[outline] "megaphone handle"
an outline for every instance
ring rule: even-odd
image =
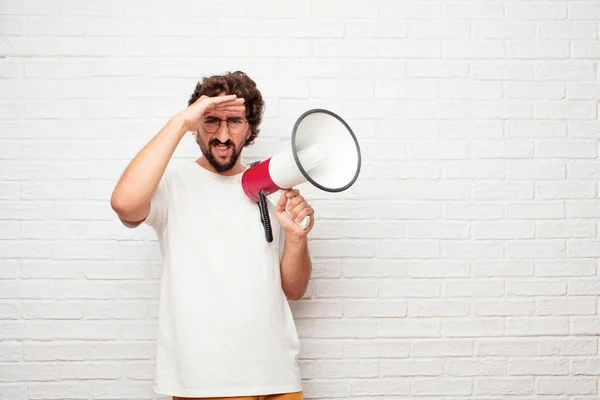
[[[303,229],[307,229],[310,224],[310,216],[306,216],[302,221],[297,224]]]
[[[270,219],[268,211],[266,194],[269,193],[265,191],[261,191],[259,194],[259,200],[258,204],[260,211],[261,217],[261,221],[264,227],[265,233],[265,237],[268,243],[273,242],[272,227],[271,229]]]

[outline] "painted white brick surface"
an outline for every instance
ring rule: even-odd
[[[317,223],[312,233],[313,279],[304,298],[291,304],[301,339],[300,363],[307,399],[538,400],[597,400],[600,396],[600,277],[599,198],[600,0],[383,0],[183,1],[0,0],[0,400],[83,399],[164,400],[152,392],[160,275],[159,247],[151,229],[127,230],[120,225],[109,205],[110,192],[128,162],[171,116],[184,107],[198,78],[240,68],[255,78],[267,101],[264,125],[256,145],[245,152],[245,162],[266,158],[286,147],[294,120],[309,108],[324,107],[342,115],[354,129],[362,147],[362,175],[352,189],[334,196],[307,186],[300,187],[316,209]],[[190,135],[176,149],[173,165],[200,154]]]

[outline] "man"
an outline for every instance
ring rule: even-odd
[[[240,160],[242,149],[254,141],[258,134],[264,106],[262,97],[253,80],[240,71],[220,76],[208,77],[198,84],[185,109],[173,116],[164,127],[134,158],[123,173],[112,194],[111,205],[125,226],[134,227],[143,222],[154,228],[159,240],[164,266],[161,285],[154,392],[178,399],[217,397],[275,397],[279,400],[299,400],[303,397],[297,360],[299,341],[287,298],[295,300],[304,296],[310,277],[311,265],[306,237],[314,225],[314,211],[297,190],[284,191],[272,212],[279,224],[273,224],[273,241],[269,243],[265,239],[258,206],[244,194],[240,181],[245,167]],[[189,131],[194,134],[203,155],[197,160],[167,171],[167,165],[180,140]],[[311,215],[309,227],[304,231],[295,221],[301,221]]]

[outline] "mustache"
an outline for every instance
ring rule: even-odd
[[[209,141],[209,145],[212,146],[222,145],[235,147],[234,143],[230,140],[228,140],[225,142],[224,143],[219,140],[215,138],[214,138]]]

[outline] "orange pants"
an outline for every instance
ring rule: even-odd
[[[173,400],[303,400],[303,392],[301,391],[299,392],[286,393],[278,394],[273,394],[257,396],[228,397],[223,397],[209,398],[205,397],[201,398],[175,397],[173,397]]]

